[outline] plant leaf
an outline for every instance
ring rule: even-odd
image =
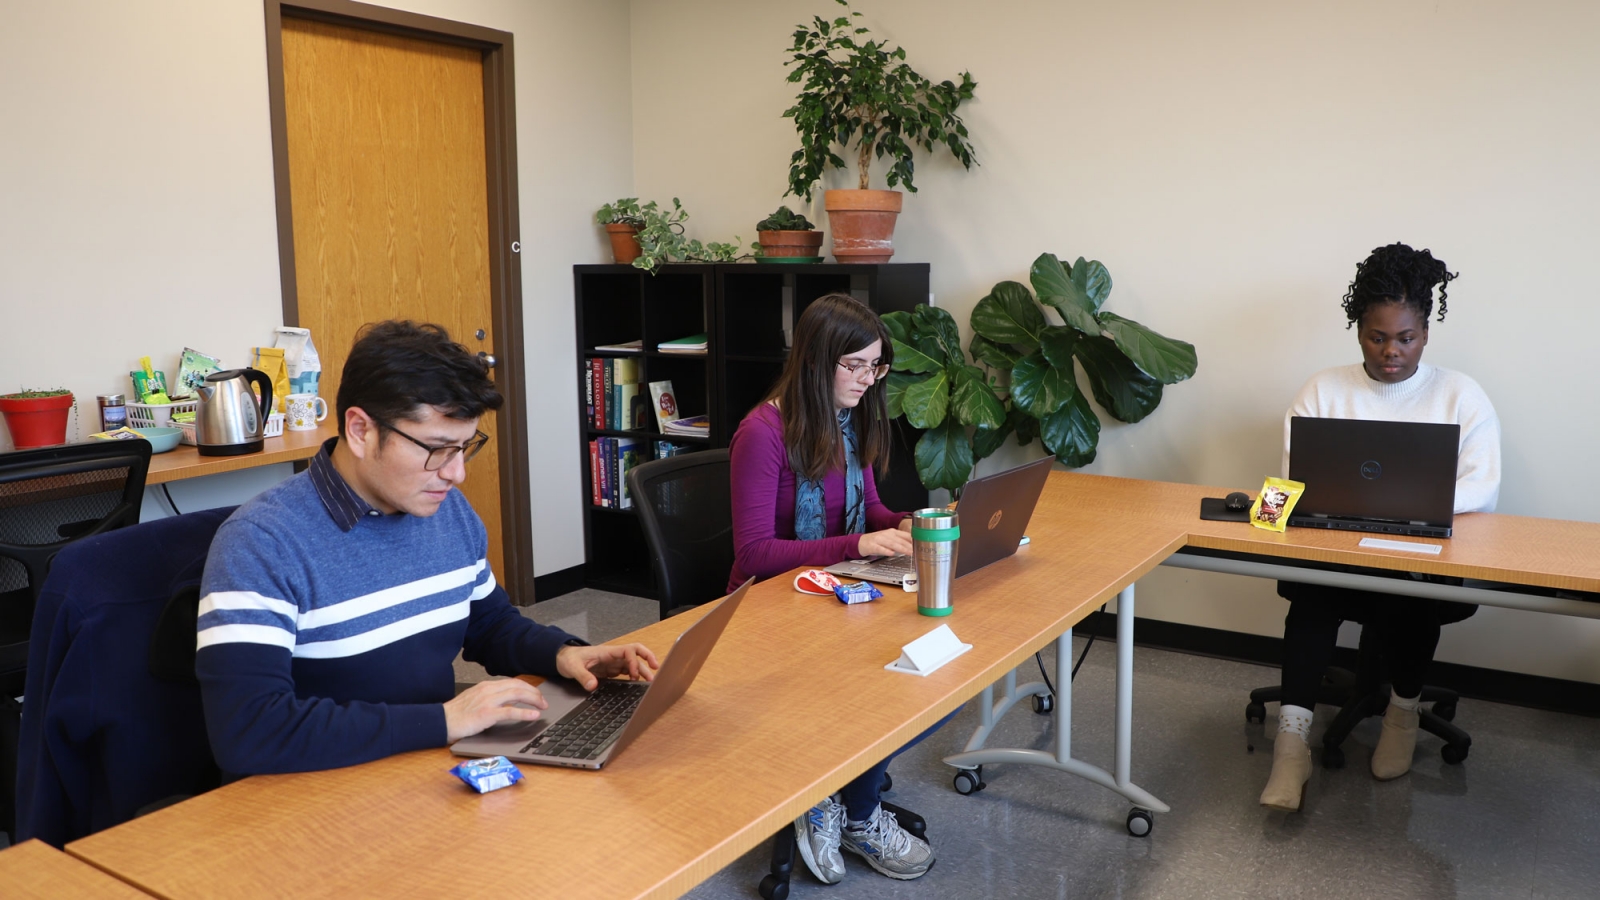
[[[1070,373],[1073,369],[1072,361],[1074,349],[1083,337],[1077,330],[1068,327],[1052,326],[1041,335],[1040,349],[1047,362],[1062,372]]]
[[[992,341],[978,334],[974,334],[969,344],[969,351],[975,360],[996,369],[1008,371],[1014,367],[1020,356],[1003,346]]]
[[[907,385],[901,395],[901,404],[907,422],[917,428],[933,428],[945,421],[950,399],[949,380],[945,371],[941,368],[922,380]]]
[[[1035,351],[1019,361],[1012,371],[1010,390],[1014,403],[1033,416],[1041,418],[1054,412],[1067,400],[1078,394],[1073,373],[1070,367],[1065,373],[1050,364],[1041,351]]]
[[[976,304],[971,315],[971,324],[975,332],[992,341],[1003,344],[1036,344],[1039,336],[1048,323],[1026,287],[1017,282],[1007,281],[995,285],[991,292]]]
[[[891,339],[894,356],[893,370],[917,373],[924,373],[945,367],[943,361],[932,358],[917,347],[892,336]]]
[[[892,420],[904,414],[903,403],[903,394],[907,388],[921,380],[911,375],[899,372],[891,372],[886,381],[886,399],[888,410],[888,416]]]
[[[924,486],[930,489],[942,488],[952,490],[962,487],[970,477],[973,465],[972,447],[964,427],[954,420],[950,420],[940,427],[927,430],[918,441],[914,453],[918,472]]]
[[[961,350],[958,324],[947,310],[919,303],[912,311],[912,320],[922,334],[935,336],[945,351],[947,363],[959,363],[964,362]]]
[[[984,459],[996,452],[1014,431],[1011,416],[1007,416],[1006,422],[1001,427],[992,429],[982,428],[975,430],[971,439],[974,462]],[[1025,415],[1014,412],[1013,415]]]
[[[1071,267],[1071,278],[1077,289],[1087,297],[1092,305],[1092,311],[1098,312],[1103,306],[1112,288],[1112,281],[1109,272],[1103,264],[1097,260],[1086,261],[1081,256]]]
[[[1097,336],[1082,340],[1077,345],[1076,354],[1085,371],[1096,402],[1113,416],[1123,422],[1134,423],[1140,421],[1155,409],[1162,400],[1163,385],[1138,369],[1117,347],[1111,339]]]
[[[1197,358],[1194,346],[1179,340],[1167,338],[1141,324],[1108,312],[1101,312],[1098,317],[1101,324],[1119,349],[1143,372],[1163,384],[1174,384],[1193,376],[1197,367]]]
[[[1059,461],[1071,468],[1078,468],[1089,464],[1095,459],[1100,428],[1099,420],[1082,394],[1078,392],[1058,410],[1039,419],[1041,436],[1047,449],[1055,455]]]
[[[986,381],[983,372],[977,368],[969,365],[958,368],[952,395],[952,414],[961,423],[987,429],[999,428],[1005,422],[1005,410]]]
[[[913,326],[910,314],[902,311],[883,313],[880,317],[885,324],[892,337],[900,342],[908,344],[912,342],[911,337]]]
[[[1086,334],[1098,334],[1101,329],[1093,314],[1095,310],[1094,304],[1075,282],[1066,269],[1053,254],[1045,253],[1036,259],[1030,271],[1030,278],[1041,301],[1055,308],[1062,316],[1067,325]]]

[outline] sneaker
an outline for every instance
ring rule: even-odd
[[[872,868],[884,875],[897,880],[910,880],[922,876],[933,866],[935,859],[929,844],[905,831],[891,813],[879,806],[863,827],[846,826],[842,834],[842,847],[864,858]]]
[[[845,870],[840,849],[842,828],[845,818],[844,807],[831,795],[794,822],[795,838],[800,854],[810,871],[824,884],[836,884],[843,880]]]

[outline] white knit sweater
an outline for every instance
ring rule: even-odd
[[[1422,363],[1411,378],[1393,385],[1370,378],[1360,364],[1330,368],[1315,374],[1298,392],[1285,418],[1283,464],[1285,478],[1289,470],[1290,418],[1296,416],[1453,424],[1461,425],[1454,512],[1459,513],[1495,510],[1500,482],[1500,424],[1492,403],[1479,385],[1468,375]]]

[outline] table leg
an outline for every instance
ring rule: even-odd
[[[1170,812],[1170,807],[1131,781],[1132,670],[1134,603],[1134,588],[1131,584],[1118,595],[1117,700],[1115,719],[1115,774],[1071,757],[1071,628],[1057,639],[1057,690],[1053,714],[1057,738],[1055,754],[1020,748],[982,748],[996,723],[1022,697],[1044,693],[1042,683],[1016,687],[1014,670],[1004,680],[1007,695],[994,702],[992,685],[982,693],[982,720],[963,752],[946,757],[943,761],[959,769],[974,770],[984,765],[1003,763],[1041,766],[1067,772],[1106,788],[1154,812]]]

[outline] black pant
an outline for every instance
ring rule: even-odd
[[[1398,696],[1409,698],[1420,695],[1426,671],[1438,644],[1441,624],[1458,621],[1477,611],[1474,605],[1291,582],[1278,582],[1278,594],[1291,602],[1286,619],[1282,676],[1282,704],[1314,709],[1321,680],[1333,659],[1339,627],[1343,621],[1355,621],[1378,629],[1387,678]]]

